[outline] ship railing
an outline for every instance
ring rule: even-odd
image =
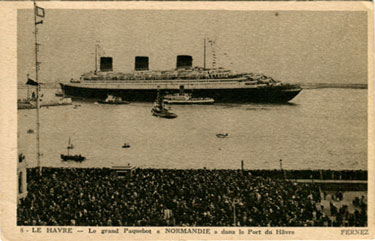
[[[114,83],[173,83],[177,82],[182,83],[199,82],[204,83],[211,82],[209,83],[218,82],[232,82],[234,81],[239,82],[243,81],[244,82],[248,80],[245,78],[228,78],[208,79],[179,79],[175,78],[177,79],[160,79],[156,80],[150,79],[146,80],[132,80],[128,79],[116,80],[86,80],[86,82],[95,83],[101,83],[105,84]]]

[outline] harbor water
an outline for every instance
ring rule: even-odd
[[[151,116],[152,103],[132,103],[128,105],[103,105],[87,101],[73,101],[73,105],[44,108],[40,109],[40,131],[41,165],[51,167],[106,167],[131,164],[143,168],[184,168],[239,169],[243,160],[245,169],[280,169],[280,158],[284,169],[321,169],[348,170],[367,169],[367,89],[335,89],[305,89],[288,104],[279,105],[271,104],[216,104],[212,105],[172,106],[172,111],[179,116],[175,119],[163,119]],[[25,154],[29,167],[36,166],[36,110],[18,110],[18,152]],[[66,154],[69,137],[74,147],[71,153],[86,156],[86,161],[79,163],[61,161],[60,154]],[[18,89],[19,99],[26,95],[26,89]],[[229,133],[227,138],[217,138],[217,133]],[[46,96],[53,96],[55,90],[44,90]],[[131,148],[121,148],[125,142],[130,144]],[[28,129],[33,129],[34,133],[27,133]]]

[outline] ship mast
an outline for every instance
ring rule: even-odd
[[[70,147],[72,146],[71,143],[71,139],[69,136],[69,139],[67,149],[67,154],[69,157],[69,150],[73,148]]]
[[[95,75],[97,72],[97,65],[98,57],[97,59],[98,55],[97,57],[98,53],[98,44],[96,44],[95,47]]]
[[[206,70],[206,38],[204,38],[204,54],[203,58],[205,58],[203,60],[204,64],[203,69]]]
[[[28,83],[27,85],[26,83],[27,87],[27,100],[30,100],[29,87]],[[27,80],[28,82],[29,76],[29,74],[27,74],[26,82]]]
[[[43,23],[43,20],[38,21],[37,17],[44,17],[44,9],[39,7],[36,5],[36,1],[34,0],[34,25],[35,47],[35,80],[37,84],[36,93],[36,119],[37,131],[36,135],[37,161],[37,167],[39,168],[39,172],[40,176],[42,173],[42,169],[40,161],[40,125],[40,104],[39,93],[40,89],[39,78],[39,65],[42,63],[38,61],[38,53],[40,44],[38,43],[37,32],[38,34],[38,29],[37,25]],[[43,11],[40,14],[39,10]]]

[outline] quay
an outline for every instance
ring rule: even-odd
[[[367,180],[329,180],[309,179],[296,179],[290,181],[294,181],[298,183],[314,183],[314,184],[319,186],[322,190],[333,191],[367,191],[368,184]]]

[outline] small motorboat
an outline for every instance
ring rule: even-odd
[[[106,99],[104,100],[99,100],[98,103],[103,104],[109,104],[118,105],[125,104],[129,104],[130,102],[122,100],[122,98],[121,97],[117,97],[112,95],[108,95]]]
[[[219,138],[225,138],[229,136],[228,133],[220,133],[215,135]]]
[[[40,106],[43,107],[47,107],[47,108],[51,106],[59,106],[68,105],[72,105],[72,100],[71,98],[63,97],[62,98],[53,100],[45,101],[41,102]]]
[[[64,161],[72,161],[81,162],[85,160],[86,158],[86,157],[79,155],[67,155],[61,154],[61,159]]]
[[[122,148],[130,148],[130,144],[126,143],[125,142],[122,146]]]

